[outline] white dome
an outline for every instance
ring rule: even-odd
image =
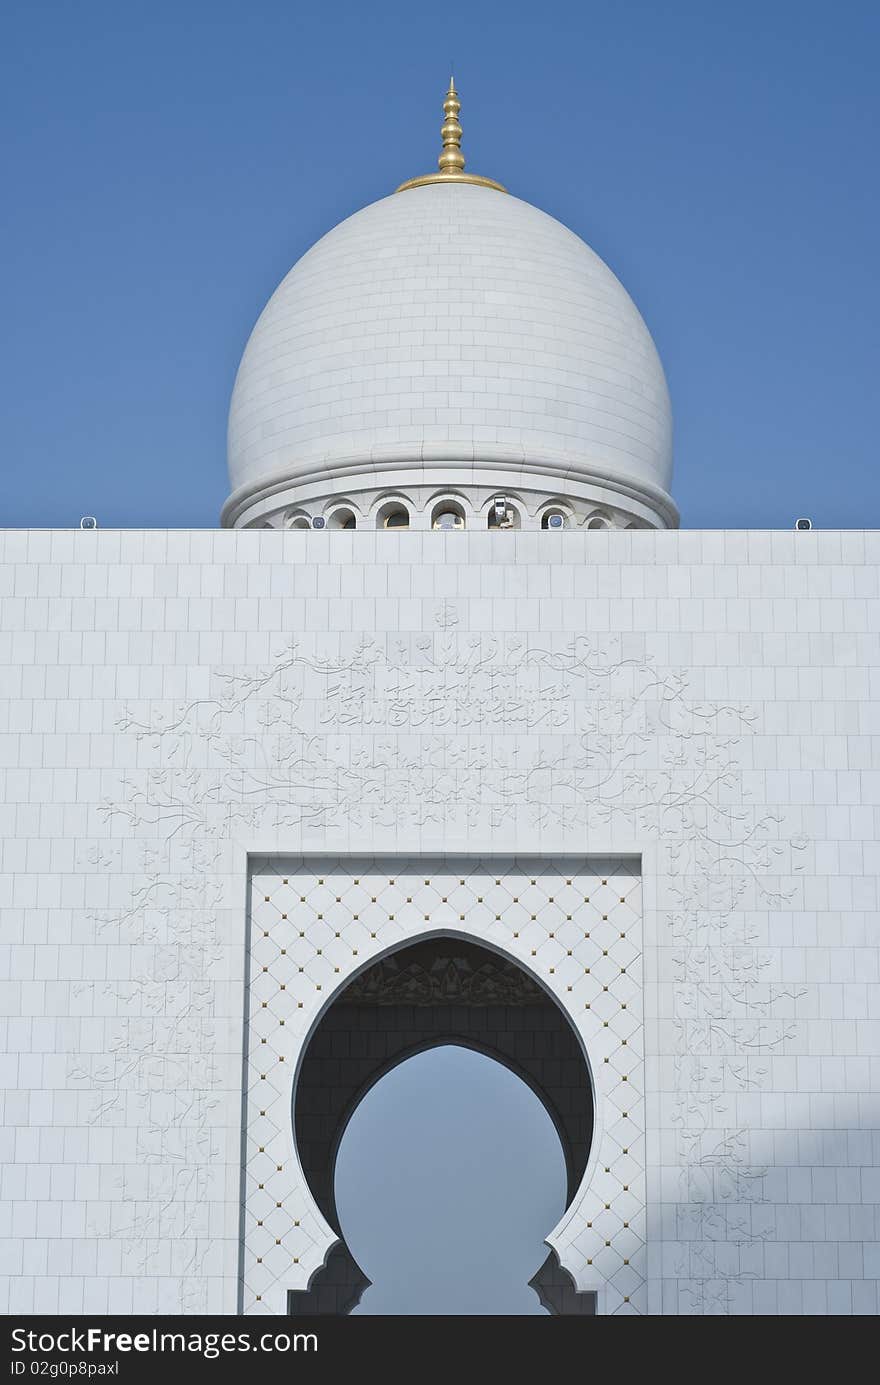
[[[630,297],[604,262],[572,232],[535,207],[502,192],[475,185],[434,183],[394,194],[361,210],[328,233],[296,263],[272,297],[253,330],[238,371],[229,415],[228,460],[233,495],[224,510],[224,523],[241,523],[257,498],[317,487],[327,494],[348,494],[392,468],[429,469],[432,484],[447,465],[450,486],[515,469],[545,476],[544,489],[564,496],[571,483],[592,484],[614,499],[636,498],[638,512],[663,526],[678,522],[668,491],[672,468],[672,413],[663,369],[649,332]]]

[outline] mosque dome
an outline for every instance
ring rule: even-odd
[[[229,417],[228,458],[232,494],[223,511],[224,525],[264,528],[316,527],[674,527],[679,517],[668,492],[672,469],[672,412],[663,368],[648,329],[628,294],[606,264],[571,230],[490,180],[463,172],[457,94],[450,83],[439,172],[415,179],[336,226],[295,264],[263,310],[248,342],[235,381]]]

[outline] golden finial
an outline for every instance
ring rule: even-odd
[[[465,158],[461,150],[462,129],[458,118],[461,106],[454,82],[454,78],[450,77],[449,87],[443,104],[444,122],[441,128],[443,147],[438,159],[438,172],[417,177],[405,182],[398,187],[397,192],[436,183],[451,182],[473,184],[504,192],[508,191],[500,183],[485,177],[464,172]]]

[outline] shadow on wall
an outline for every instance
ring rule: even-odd
[[[579,1185],[589,1156],[593,1116],[590,1077],[577,1037],[557,1004],[520,967],[479,946],[456,938],[434,938],[402,948],[356,978],[331,1006],[309,1042],[297,1085],[294,1116],[298,1150],[309,1185],[324,1216],[342,1239],[306,1291],[289,1294],[290,1313],[351,1313],[370,1283],[364,1268],[376,1279],[376,1288],[367,1292],[362,1311],[381,1313],[536,1313],[595,1313],[594,1294],[579,1294],[542,1243]]]

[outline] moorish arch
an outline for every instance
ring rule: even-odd
[[[505,1064],[533,1088],[553,1120],[565,1153],[568,1175],[568,1210],[545,1238],[552,1252],[532,1284],[551,1313],[644,1312],[645,1209],[641,877],[638,859],[574,856],[262,856],[251,863],[242,1199],[241,1310],[246,1313],[349,1312],[367,1284],[342,1239],[332,1191],[336,1152],[350,1116],[371,1086],[406,1057],[444,1042],[464,1043]]]
[[[553,997],[517,964],[474,940],[458,935],[436,935],[402,946],[355,977],[324,1014],[305,1051],[294,1095],[294,1133],[303,1173],[323,1216],[341,1239],[306,1291],[289,1292],[289,1310],[296,1314],[349,1313],[370,1283],[348,1249],[335,1198],[336,1157],[348,1123],[367,1092],[398,1065],[425,1050],[449,1044],[472,1049],[506,1066],[535,1092],[548,1112],[559,1136],[566,1164],[567,1206],[574,1199],[587,1167],[593,1132],[593,1100],[591,1075],[577,1033]],[[594,1313],[595,1293],[579,1294],[552,1252],[531,1283],[550,1312]]]

